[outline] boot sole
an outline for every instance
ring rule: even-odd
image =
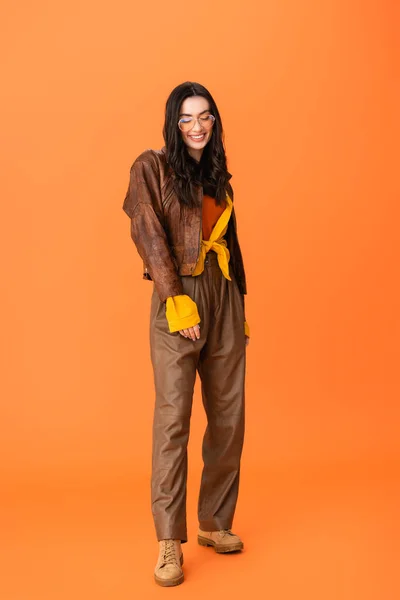
[[[159,578],[155,575],[154,574],[155,581],[157,584],[163,587],[170,587],[175,586],[181,584],[184,580],[184,574],[182,573],[181,575],[173,579],[167,580]],[[180,558],[180,563],[182,567],[184,561],[183,557],[183,553]]]
[[[241,550],[244,548],[243,542],[228,546],[224,545],[219,545],[213,541],[209,539],[203,537],[198,535],[198,544],[202,546],[209,547],[213,547],[216,553],[228,553]]]

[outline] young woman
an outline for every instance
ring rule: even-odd
[[[227,169],[221,118],[215,102],[208,90],[198,83],[186,82],[174,88],[167,101],[163,133],[165,144],[160,150],[147,149],[138,156],[131,167],[129,188],[122,207],[131,220],[131,236],[143,261],[143,278],[153,281],[150,317],[150,342],[155,388],[151,482],[152,510],[159,547],[159,555],[154,574],[156,582],[163,586],[177,585],[183,581],[181,544],[187,542],[186,506],[187,450],[194,387],[197,370],[201,380],[202,398],[208,422],[203,441],[202,453],[204,465],[198,502],[198,544],[213,547],[216,552],[231,552],[243,549],[243,542],[231,530],[238,495],[240,466],[244,435],[246,347],[249,341],[249,328],[245,320],[244,296],[247,292],[245,273],[238,238],[230,174]]]

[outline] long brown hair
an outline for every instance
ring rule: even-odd
[[[216,104],[210,92],[199,83],[187,81],[174,88],[167,99],[165,111],[165,120],[163,130],[163,136],[165,141],[167,162],[174,172],[174,186],[181,204],[191,207],[195,206],[197,196],[195,186],[203,186],[204,194],[208,194],[216,199],[217,204],[221,204],[226,195],[227,183],[232,176],[227,169],[227,164],[224,146],[224,136],[221,118]],[[183,101],[189,96],[202,96],[208,100],[211,114],[215,117],[212,134],[202,153],[201,159],[198,163],[191,157],[183,140],[178,125],[180,109]]]

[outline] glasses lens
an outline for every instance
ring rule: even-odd
[[[183,132],[189,131],[194,125],[194,119],[192,118],[181,118],[178,124],[180,128]]]
[[[178,123],[179,128],[184,132],[186,132],[190,130],[194,127],[195,123],[195,118],[186,117],[180,119]],[[215,119],[214,115],[207,115],[198,119],[202,127],[207,130],[211,128],[214,123]]]
[[[214,116],[212,115],[208,115],[204,117],[199,118],[200,122],[205,129],[210,129],[213,124],[215,120]]]

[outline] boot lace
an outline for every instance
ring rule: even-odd
[[[224,537],[228,535],[234,535],[231,529],[222,529],[224,530],[220,530],[219,534],[220,532],[221,537]]]
[[[174,540],[165,540],[164,542],[163,553],[163,559],[164,563],[173,563],[177,564],[175,549]]]

